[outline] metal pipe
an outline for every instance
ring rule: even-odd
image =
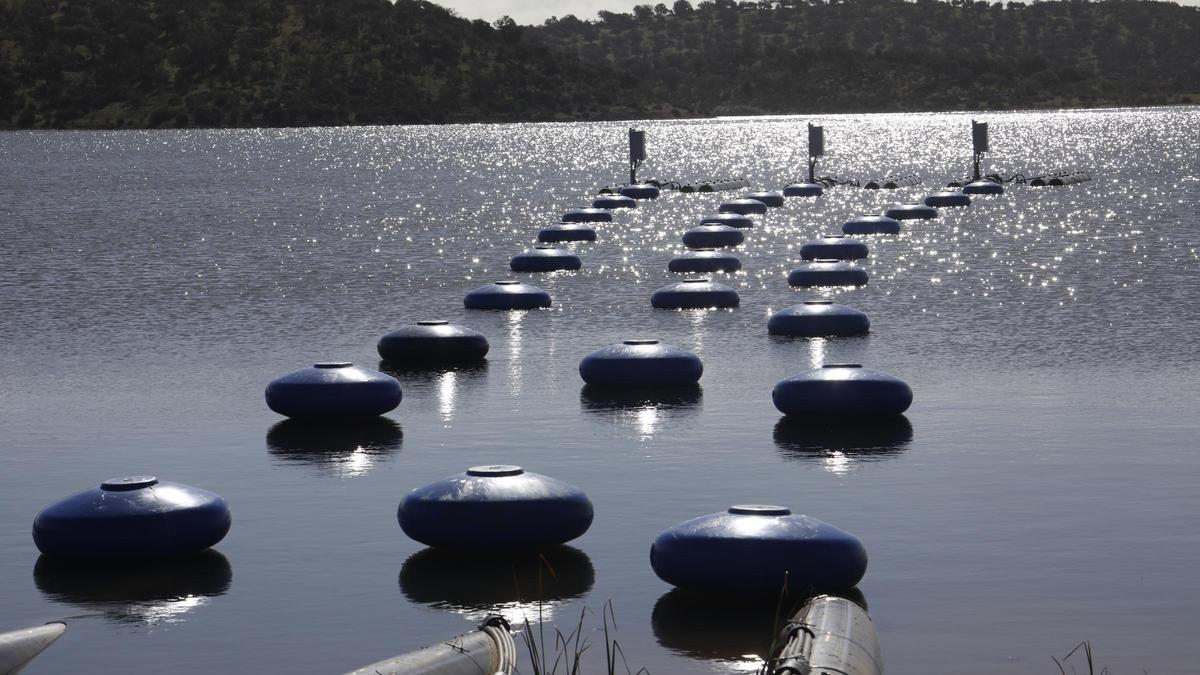
[[[34,658],[48,647],[62,635],[66,627],[65,623],[55,622],[39,626],[4,633],[0,633],[0,675],[16,675]]]
[[[489,617],[478,630],[458,636],[442,643],[377,662],[350,672],[345,675],[493,675],[499,673],[507,674],[512,672],[516,665],[516,648],[507,623],[498,617]]]
[[[854,602],[846,598],[824,595],[810,599],[794,616],[784,630],[783,646],[768,664],[772,675],[882,675],[883,667],[878,639],[873,623],[865,610]]]

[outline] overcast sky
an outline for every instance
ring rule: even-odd
[[[551,16],[564,16],[572,13],[581,19],[594,19],[598,10],[628,12],[637,4],[657,4],[659,0],[566,0],[548,1],[542,0],[431,0],[437,4],[453,9],[462,17],[470,19],[482,18],[490,22],[504,15],[510,16],[520,24],[540,24]],[[1196,6],[1200,4],[1200,0],[1179,0],[1181,4]],[[674,0],[661,0],[669,7],[673,4]],[[701,0],[690,0],[694,6]]]

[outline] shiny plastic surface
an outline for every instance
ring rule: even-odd
[[[490,347],[486,337],[476,331],[444,321],[421,321],[416,324],[404,326],[383,336],[377,344],[377,351],[383,360],[394,363],[416,364],[463,363],[479,361],[485,357]]]
[[[552,303],[549,293],[540,287],[516,281],[498,281],[472,290],[464,296],[464,307],[468,309],[497,310],[517,310],[534,309],[550,307]]]
[[[866,314],[854,308],[829,301],[806,301],[806,302],[786,308],[772,314],[768,322],[768,332],[773,335],[800,337],[842,337],[868,334],[870,327],[870,322]]]
[[[751,199],[736,199],[724,202],[719,207],[719,213],[729,213],[741,215],[760,214],[764,214],[768,208],[767,205],[760,201]]]
[[[593,518],[593,506],[583,491],[560,480],[507,465],[478,467],[413,490],[400,503],[397,516],[401,528],[412,539],[433,547],[494,551],[537,549],[561,544],[581,536],[589,527]]]
[[[579,365],[580,376],[587,384],[608,387],[674,387],[693,384],[699,380],[703,372],[702,362],[694,353],[656,340],[646,339],[642,340],[629,340],[603,348],[586,356]]]
[[[818,259],[811,262],[802,264],[790,272],[788,276],[788,285],[795,287],[825,287],[848,286],[863,286],[867,284],[869,279],[866,271],[849,263],[835,260]]]
[[[596,230],[585,223],[559,223],[545,227],[538,232],[538,241],[549,243],[573,241],[596,241]]]
[[[734,272],[740,270],[742,266],[740,259],[730,252],[707,249],[698,249],[681,254],[671,259],[668,264],[668,271],[678,273],[691,273]]]
[[[579,256],[565,249],[547,245],[529,249],[513,257],[510,261],[510,270],[518,272],[547,272],[563,270],[578,270],[583,265]]]
[[[697,226],[686,231],[682,236],[683,244],[691,248],[711,248],[736,246],[744,242],[744,235],[741,230],[725,225],[710,224]]]
[[[33,522],[33,541],[43,554],[50,557],[101,560],[164,558],[195,554],[216,544],[225,536],[232,524],[229,509],[221,497],[209,491],[185,485],[140,477],[135,481],[120,479],[106,482],[104,486],[115,485],[124,480],[134,488],[97,486],[74,494],[43,509]]]
[[[901,227],[897,219],[879,215],[864,215],[855,217],[843,224],[842,228],[843,234],[854,235],[887,234],[899,234]]]
[[[801,246],[800,252],[801,258],[805,260],[825,259],[846,260],[853,260],[866,258],[869,254],[869,249],[867,245],[859,240],[851,238],[844,235],[828,235],[810,241]]]
[[[740,303],[740,298],[736,290],[728,286],[705,279],[691,279],[678,283],[669,285],[658,290],[651,296],[651,304],[653,308],[666,309],[736,308]]]
[[[938,218],[938,210],[932,207],[922,204],[903,204],[886,209],[884,215],[897,221],[910,220],[923,220]]]
[[[798,374],[779,382],[773,389],[772,398],[777,409],[789,416],[820,418],[835,417],[863,420],[899,415],[909,408],[913,399],[913,392],[905,382],[888,374],[863,368],[857,364],[827,364],[821,368]]]
[[[592,222],[612,222],[612,213],[605,209],[590,207],[579,208],[572,209],[564,213],[561,219],[565,223]]]
[[[753,228],[755,224],[754,220],[748,216],[734,213],[722,213],[705,217],[701,219],[699,225],[724,225],[740,229],[746,229]]]
[[[824,195],[824,188],[822,185],[814,183],[796,183],[786,186],[783,190],[784,197],[812,197]]]
[[[394,378],[381,372],[344,362],[315,363],[315,365],[277,378],[268,385],[265,391],[266,403],[271,410],[287,417],[301,419],[341,419],[374,417],[395,409],[402,400],[400,383]]]
[[[818,589],[844,589],[856,585],[866,572],[867,556],[862,543],[853,535],[815,518],[791,513],[787,508],[761,505],[738,505],[726,511],[687,520],[665,531],[655,539],[650,552],[651,567],[660,578],[677,587],[725,593],[778,594],[785,586],[791,593],[803,593]]]

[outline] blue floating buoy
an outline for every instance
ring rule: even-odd
[[[45,508],[36,516],[33,526],[33,539],[38,548],[45,556],[97,560],[134,559],[177,557],[199,553],[221,541],[231,526],[231,516],[225,501],[214,493],[186,485],[159,481],[153,476],[136,476],[109,480],[96,487],[74,494]]]
[[[735,228],[742,229],[746,229],[754,227],[754,221],[747,216],[733,213],[724,213],[713,216],[704,217],[698,225],[724,225]]]
[[[658,290],[652,296],[651,301],[652,307],[662,309],[697,309],[720,308],[735,308],[739,306],[740,298],[734,288],[703,278],[685,280],[679,283],[669,285]]]
[[[968,207],[971,203],[970,197],[962,192],[949,190],[932,193],[924,198],[924,205],[937,208],[954,207]]]
[[[709,248],[703,248],[684,253],[673,258],[668,265],[669,272],[682,273],[735,272],[741,269],[742,265],[739,259],[733,254],[726,251],[720,251]]]
[[[577,208],[570,210],[563,214],[562,221],[566,223],[601,222],[612,222],[612,213],[606,209],[596,208]]]
[[[759,214],[764,214],[768,208],[767,205],[760,201],[751,199],[736,199],[724,202],[719,207],[719,213],[729,213],[742,215]]]
[[[489,344],[485,336],[471,329],[454,325],[444,320],[425,320],[409,326],[405,326],[383,336],[377,344],[377,350],[381,358],[386,362],[422,364],[466,363],[482,360],[489,351]]]
[[[768,322],[768,334],[798,337],[841,337],[863,335],[869,332],[870,323],[866,314],[849,306],[834,303],[830,301],[814,300],[783,309],[771,315]]]
[[[891,234],[899,234],[901,227],[897,220],[886,216],[876,215],[863,215],[855,217],[843,224],[842,229],[843,233],[850,235]]]
[[[376,417],[396,408],[402,400],[401,386],[396,379],[381,372],[356,366],[349,362],[324,362],[274,379],[266,388],[265,397],[268,407],[275,412],[293,419],[333,420]]]
[[[744,242],[744,235],[741,230],[725,225],[701,225],[690,229],[682,235],[682,240],[685,245],[691,248],[714,248],[736,246]]]
[[[695,384],[704,372],[702,362],[694,353],[671,345],[663,344],[654,339],[634,339],[600,349],[586,356],[579,365],[580,376],[587,384],[605,387],[635,387],[640,388],[677,387]]]
[[[783,193],[778,191],[758,191],[745,194],[742,198],[759,201],[771,208],[779,208],[784,206],[785,201]]]
[[[784,415],[816,418],[833,417],[863,420],[899,415],[911,405],[913,395],[909,386],[901,380],[888,374],[862,368],[860,364],[828,364],[819,369],[799,374],[779,382],[772,392],[773,403]]]
[[[788,277],[788,285],[795,287],[865,286],[868,282],[868,275],[866,271],[845,261],[819,259],[803,264],[791,271]]]
[[[802,594],[815,590],[850,589],[861,580],[868,566],[864,545],[853,535],[815,518],[794,514],[786,507],[766,505],[735,505],[726,511],[690,519],[663,532],[655,539],[650,552],[651,567],[660,579],[678,587],[708,592],[777,595],[786,587],[789,593]]]
[[[629,208],[636,208],[637,204],[635,199],[629,196],[621,195],[602,195],[593,200],[592,207],[606,209]]]
[[[935,208],[921,204],[905,204],[892,207],[885,210],[885,216],[898,221],[919,219],[924,220],[938,218],[938,212]]]
[[[548,243],[576,241],[596,241],[596,230],[585,223],[559,223],[545,227],[538,232],[538,241]]]
[[[536,286],[513,280],[504,280],[485,285],[468,292],[464,297],[464,307],[468,309],[497,310],[522,310],[551,307],[551,298],[548,292]]]
[[[413,490],[400,501],[397,516],[400,527],[411,538],[428,546],[486,551],[542,549],[564,543],[585,534],[593,519],[593,506],[582,490],[559,480],[508,465],[474,466],[467,471]]]
[[[967,184],[960,189],[965,194],[991,195],[1004,193],[1004,188],[1001,184],[986,180],[979,180]]]
[[[783,190],[784,197],[809,197],[822,196],[824,189],[822,185],[815,183],[796,183],[786,186]]]
[[[635,184],[623,186],[619,191],[620,195],[628,197],[637,200],[657,199],[660,195],[660,188],[651,184]]]
[[[805,243],[800,250],[801,258],[805,260],[825,259],[848,260],[864,259],[868,256],[869,250],[866,244],[858,240],[842,235],[828,235]]]
[[[538,245],[515,256],[510,261],[510,270],[518,272],[547,272],[565,270],[577,270],[581,268],[581,260],[579,256],[568,250],[551,245]]]

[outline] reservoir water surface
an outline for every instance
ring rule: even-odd
[[[683,234],[732,194],[666,194],[599,226],[596,243],[570,245],[584,259],[581,271],[514,275],[506,265],[546,226],[624,176],[626,123],[116,132],[0,133],[0,631],[70,616],[68,632],[27,672],[339,672],[462,633],[490,611],[546,618],[567,632],[587,607],[587,634],[599,644],[600,608],[611,599],[628,663],[658,673],[752,671],[772,638],[771,617],[744,608],[695,603],[655,577],[647,557],[654,536],[680,521],[745,502],[785,505],[858,535],[871,557],[861,589],[876,623],[888,672],[924,674],[1058,672],[1052,661],[1085,639],[1112,672],[1194,673],[1200,553],[1200,161],[1195,140],[1200,108],[975,114],[991,123],[990,167],[1007,174],[1070,167],[1089,171],[1095,180],[1064,188],[1009,187],[1007,194],[907,225],[899,237],[870,237],[869,286],[843,291],[799,291],[785,283],[803,244],[857,215],[912,201],[968,173],[971,114],[919,114],[646,122],[649,158],[641,175],[668,178],[745,175],[753,188],[776,189],[803,176],[805,123],[824,124],[828,148],[818,172],[862,179],[916,172],[924,184],[892,192],[839,188],[768,211],[735,250],[744,270],[720,279],[742,295],[735,311],[663,311],[650,308],[651,292],[680,278],[666,271]],[[396,504],[415,487],[484,463],[514,464],[582,486],[596,506],[592,529],[554,556],[554,580],[424,551],[396,526]],[[227,498],[234,526],[215,552],[180,569],[132,573],[60,567],[40,560],[29,530],[39,508],[108,478],[139,473],[203,487]],[[344,360],[378,368],[375,342],[389,330],[422,319],[445,319],[482,331],[492,343],[486,366],[398,374],[405,400],[382,422],[326,437],[299,432],[265,407],[262,390],[272,378],[319,361]],[[855,362],[902,377],[916,393],[905,422],[874,433],[810,433],[782,423],[770,390],[783,377],[829,362]],[[706,366],[698,394],[644,402],[589,397],[576,369],[581,358],[605,345],[644,336],[696,351]],[[834,298],[871,316],[870,336],[832,340],[771,338],[765,329],[770,313],[809,298]],[[530,279],[554,295],[551,310],[506,313],[464,310],[463,293],[491,280]],[[603,650],[594,646],[588,662],[599,673]]]

